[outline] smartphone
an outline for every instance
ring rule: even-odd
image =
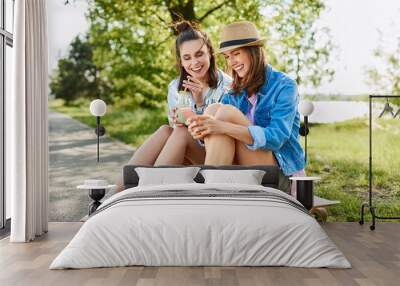
[[[177,120],[179,123],[186,124],[184,123],[188,120],[187,119],[196,115],[196,113],[192,111],[193,110],[189,107],[181,107],[183,108],[178,108],[176,112]]]

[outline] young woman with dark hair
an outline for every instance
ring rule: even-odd
[[[213,46],[208,36],[195,25],[187,21],[182,21],[174,25],[177,33],[175,42],[176,60],[176,64],[179,76],[170,83],[168,87],[168,113],[169,125],[163,125],[142,144],[135,152],[128,164],[133,165],[161,165],[172,164],[176,165],[187,164],[203,164],[205,155],[204,147],[190,135],[186,126],[181,122],[177,121],[177,106],[181,96],[181,91],[185,91],[189,92],[188,99],[188,103],[195,114],[202,114],[207,106],[220,101],[222,94],[230,88],[231,78],[221,71],[217,69]],[[122,191],[122,180],[121,177],[117,183],[117,190]]]
[[[300,116],[297,110],[298,98],[296,83],[285,74],[274,69],[267,63],[262,45],[264,41],[260,36],[255,26],[250,22],[244,21],[235,23],[225,26],[221,34],[220,52],[223,54],[232,73],[233,77],[232,89],[223,95],[221,103],[213,104],[206,109],[205,114],[188,119],[189,129],[194,139],[202,139],[205,143],[206,154],[205,165],[228,165],[232,164],[247,165],[277,165],[281,168],[280,189],[289,192],[290,186],[289,177],[304,168],[304,154],[299,141]]]

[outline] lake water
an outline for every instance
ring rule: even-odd
[[[314,107],[314,111],[309,117],[309,122],[316,123],[327,123],[338,122],[356,118],[368,117],[369,107],[369,102],[345,101],[313,101]],[[374,116],[379,114],[383,109],[383,103],[374,103],[373,108],[373,112]],[[394,112],[396,112],[398,107],[392,105],[394,108]]]

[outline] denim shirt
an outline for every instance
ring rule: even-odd
[[[274,69],[268,64],[265,70],[266,74],[266,80],[257,94],[257,102],[254,113],[254,125],[250,125],[248,128],[253,140],[253,144],[246,146],[251,150],[271,150],[284,174],[288,176],[304,168],[304,153],[299,142],[299,138],[300,116],[297,109],[298,99],[297,87],[296,83],[285,74]],[[247,114],[251,107],[247,97],[247,90],[242,90],[239,94],[235,94],[233,90],[224,94],[221,101],[224,104],[231,104],[241,110],[243,114]]]
[[[193,111],[197,114],[203,114],[206,107],[210,104],[220,102],[222,95],[230,89],[232,80],[229,76],[220,70],[218,70],[218,81],[216,89],[209,88],[205,91],[203,95],[204,101],[204,105],[201,107],[196,107],[194,99],[190,93],[190,105]],[[168,95],[167,99],[168,103],[168,119],[171,126],[172,124],[172,110],[176,105],[179,96],[178,87],[179,79],[177,78],[170,82],[168,89]]]

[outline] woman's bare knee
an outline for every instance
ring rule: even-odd
[[[185,144],[187,144],[192,141],[194,141],[193,137],[190,134],[187,128],[188,127],[180,126],[179,127],[175,127],[172,132],[171,137],[173,137],[176,141],[177,142]]]
[[[176,126],[173,130],[167,141],[156,159],[154,163],[155,166],[162,165],[179,165],[183,164],[184,160],[184,156],[188,145],[190,141],[188,140],[193,140],[188,131],[186,127],[182,126]]]
[[[234,142],[234,139],[231,137],[227,135],[219,134],[211,134],[213,135],[209,135],[204,138],[204,141],[206,149],[207,149],[208,146],[216,144],[219,146],[223,146],[224,145],[220,143],[225,143],[228,139],[228,138]]]
[[[189,135],[189,133],[187,127],[183,126],[175,126],[177,127],[173,128],[172,133],[173,136],[185,137]]]
[[[171,134],[173,129],[167,125],[162,125],[151,135],[147,138],[145,142],[136,150],[131,158],[128,162],[128,165],[153,165],[155,161]]]
[[[219,103],[214,103],[209,105],[207,105],[209,106],[205,109],[204,114],[213,115],[215,115],[218,110],[218,109],[223,105]]]
[[[241,111],[234,106],[229,104],[224,104],[219,108],[215,115],[215,118],[219,120],[231,122],[236,124],[245,125],[247,125],[246,126],[250,124],[249,120],[247,119]]]
[[[159,133],[166,136],[172,135],[171,134],[173,130],[174,129],[170,126],[165,124],[161,126],[160,126],[156,132],[157,133]]]

